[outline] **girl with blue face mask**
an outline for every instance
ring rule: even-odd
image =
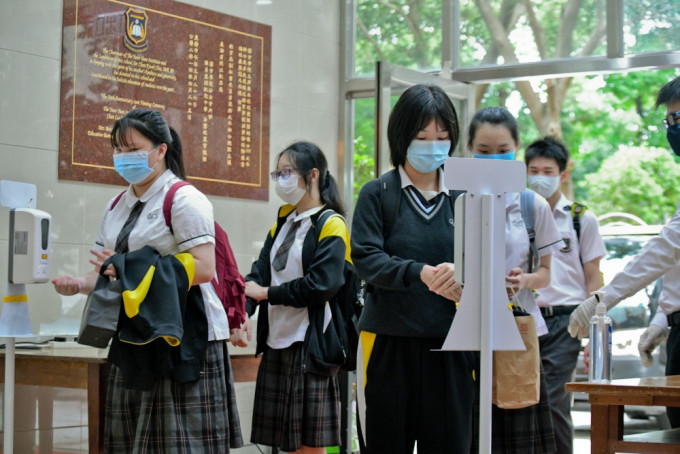
[[[544,198],[536,193],[534,199],[535,239],[541,264],[531,273],[529,269],[529,239],[521,212],[519,193],[507,193],[506,197],[505,242],[506,255],[505,266],[509,300],[516,298],[523,307],[534,316],[539,336],[548,332],[531,290],[546,287],[550,282],[550,265],[551,253],[562,247],[562,241],[549,205]],[[493,406],[492,413],[492,453],[520,452],[527,453],[541,453],[556,452],[555,441],[545,379],[541,372],[540,403],[525,408],[508,410]],[[480,110],[472,118],[468,131],[468,149],[477,159],[498,159],[513,160],[520,143],[516,119],[505,109],[498,107],[488,107]],[[476,414],[472,422],[477,426],[479,418]],[[472,440],[478,440],[476,434]]]
[[[114,168],[129,185],[123,194],[111,198],[104,211],[90,261],[94,269],[83,276],[58,276],[52,282],[56,291],[61,295],[89,294],[93,289],[104,262],[112,255],[122,256],[149,247],[155,249],[164,260],[182,255],[188,263],[193,263],[193,276],[181,275],[188,282],[200,313],[185,310],[192,315],[181,321],[187,332],[189,326],[207,335],[193,342],[182,339],[181,357],[201,366],[187,382],[177,380],[169,373],[146,380],[150,390],[139,386],[141,374],[131,375],[128,361],[146,359],[141,352],[121,346],[116,333],[109,349],[109,360],[112,364],[107,390],[104,447],[105,452],[174,452],[229,452],[229,447],[237,448],[243,445],[227,343],[231,333],[227,314],[211,283],[215,273],[215,226],[212,205],[205,195],[192,185],[182,186],[172,197],[172,231],[165,223],[163,208],[166,196],[173,185],[186,178],[180,137],[159,112],[138,108],[129,112],[115,122],[110,135]],[[164,295],[149,294],[143,304],[165,307],[168,302]],[[112,278],[117,277],[117,269],[110,265],[103,270],[103,274]],[[165,358],[162,347],[158,347],[159,357]],[[190,298],[183,292],[187,308]]]
[[[461,285],[454,280],[453,245],[454,224],[451,194],[444,185],[442,166],[455,147],[459,137],[458,119],[452,102],[441,88],[415,84],[403,93],[392,110],[387,129],[391,161],[395,168],[384,175],[367,183],[359,193],[352,224],[352,259],[359,277],[367,282],[369,289],[360,321],[362,366],[358,373],[359,412],[366,444],[365,453],[413,452],[416,441],[420,452],[445,453],[470,452],[474,385],[473,376],[474,358],[471,352],[439,352],[451,325],[461,293]],[[397,202],[391,207],[381,204],[388,199]],[[442,430],[441,421],[446,421],[447,430]]]

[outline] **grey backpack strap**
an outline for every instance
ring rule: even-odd
[[[540,267],[540,257],[537,250],[537,246],[535,240],[536,235],[535,230],[534,207],[535,193],[529,189],[525,189],[520,195],[520,205],[522,217],[526,228],[530,243],[529,264],[529,273],[533,272]]]

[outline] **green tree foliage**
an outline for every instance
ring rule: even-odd
[[[574,162],[573,177],[575,184],[575,198],[589,204],[593,192],[585,176],[597,172],[604,161],[615,153],[622,146],[645,148],[656,147],[668,149],[663,122],[665,109],[662,105],[658,110],[655,106],[657,92],[665,83],[680,75],[680,70],[676,69],[646,71],[593,76],[575,79],[562,116],[564,139],[569,149]],[[659,178],[655,175],[649,175],[653,179]],[[652,220],[643,218],[648,222]]]
[[[677,203],[680,198],[680,189],[677,184],[680,179],[680,168],[672,154],[665,148],[649,148],[621,146],[615,153],[606,158],[597,172],[584,176],[590,191],[588,206],[598,215],[618,211],[631,213],[652,224],[663,224],[675,212]]]
[[[589,205],[596,204],[598,212],[611,211],[615,204],[620,210],[633,212],[649,222],[657,222],[659,214],[680,201],[672,191],[658,191],[671,181],[653,172],[654,166],[632,166],[631,174],[637,175],[644,190],[632,189],[628,183],[616,187],[620,194],[592,187],[593,175],[611,180],[603,166],[624,149],[657,147],[668,149],[661,120],[663,108],[656,109],[654,103],[659,87],[680,74],[679,68],[604,75],[557,78],[540,81],[505,82],[478,86],[476,106],[502,105],[518,117],[522,147],[538,137],[549,134],[563,138],[573,157],[574,198]],[[606,0],[461,0],[460,57],[463,66],[524,62],[605,54]],[[422,71],[441,69],[441,0],[357,0],[356,74],[372,74],[375,68],[375,61],[380,60]],[[650,52],[680,49],[680,36],[675,25],[680,22],[680,7],[667,0],[626,0],[624,4],[624,39],[627,52]],[[355,198],[361,185],[373,176],[373,135],[368,130],[374,128],[373,105],[356,103]],[[607,207],[600,198],[609,195],[616,201]],[[639,203],[647,208],[635,211]],[[665,156],[672,168],[673,158]],[[628,178],[628,174],[616,172],[620,176]]]

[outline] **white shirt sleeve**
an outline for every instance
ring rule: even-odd
[[[592,260],[606,256],[607,252],[604,242],[599,232],[599,224],[596,215],[587,209],[580,218],[580,227],[579,250],[582,262],[586,263]]]
[[[629,297],[679,264],[680,254],[680,210],[678,210],[657,236],[648,241],[644,248],[614,277],[610,284],[603,288],[605,294],[603,300],[609,308],[622,300]]]

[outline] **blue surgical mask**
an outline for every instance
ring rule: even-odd
[[[118,174],[130,184],[136,184],[146,179],[150,175],[157,164],[152,167],[148,166],[148,155],[155,150],[158,146],[149,151],[120,152],[113,155],[114,167]]]
[[[482,154],[476,153],[472,156],[475,158],[482,159],[507,160],[515,160],[515,151],[499,154]]]
[[[413,140],[407,150],[407,159],[411,166],[417,171],[423,173],[429,173],[439,168],[449,156],[449,152],[451,147],[451,140],[437,140],[433,141],[427,140]]]

